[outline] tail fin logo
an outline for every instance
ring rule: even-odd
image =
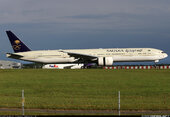
[[[20,50],[21,49],[21,45],[18,44],[22,43],[18,40],[16,40],[14,41],[15,45],[13,45],[13,49],[16,50]]]
[[[18,44],[21,42],[19,40],[15,40],[15,44],[19,45]]]

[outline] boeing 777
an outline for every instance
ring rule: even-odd
[[[46,64],[59,63],[96,63],[101,66],[109,65],[113,65],[114,62],[126,62],[145,61],[150,61],[159,62],[160,59],[164,59],[168,56],[166,53],[161,50],[152,48],[111,48],[101,49],[103,48],[97,49],[80,49],[60,50],[45,50],[33,51],[26,46],[19,38],[10,31],[6,31],[8,37],[12,46],[14,53],[8,53],[6,54],[8,58],[10,58],[22,60],[26,61],[42,63]]]

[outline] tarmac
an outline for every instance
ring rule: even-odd
[[[28,113],[30,114],[28,115],[36,113],[37,114],[39,113],[41,115],[45,114],[46,115],[65,115],[63,114],[70,115],[119,115],[119,114],[118,110],[63,110],[47,109],[24,109],[25,114],[29,114]],[[170,115],[170,110],[120,110],[120,115]],[[9,108],[1,108],[0,111],[0,115],[4,112],[8,113],[9,111],[9,113],[14,112],[21,113],[22,116],[22,109],[13,108],[7,109]]]

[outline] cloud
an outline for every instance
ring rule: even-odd
[[[0,24],[54,24],[58,24],[63,25],[63,28],[69,28],[70,25],[74,29],[79,29],[103,30],[101,29],[110,30],[127,30],[148,29],[163,28],[167,29],[170,24],[170,7],[169,5],[170,1],[166,0],[162,1],[156,0],[144,0],[140,1],[132,0],[47,0],[15,0],[15,2],[12,0],[0,0]]]
[[[107,1],[101,0],[70,0],[37,0],[15,0],[15,2],[12,0],[1,0],[0,3],[0,17],[1,19],[0,24],[9,23],[44,23],[53,22],[57,23],[68,22],[75,22],[79,23],[80,21],[81,23],[84,21],[75,20],[76,19],[95,19],[97,20],[113,18],[117,16],[124,17],[126,18],[127,16],[133,18],[133,16],[148,15],[157,15],[159,16],[161,14],[165,15],[165,14],[169,16],[170,9],[168,4],[166,4],[170,2],[166,1],[150,0],[141,0],[143,1],[129,0],[126,1],[122,0],[105,0]],[[68,18],[73,18],[74,20],[68,20]]]
[[[132,0],[101,0],[54,0],[15,0],[15,2],[12,0],[2,0],[0,3],[0,24],[50,24],[62,25],[61,30],[73,29],[72,31],[90,30],[94,30],[98,31],[102,30],[108,30],[113,31],[118,30],[122,31],[123,30],[130,31],[135,30],[146,29],[146,30],[155,28],[168,29],[170,22],[170,13],[169,15],[170,9],[169,4],[170,2],[166,0],[162,1],[156,0],[144,0],[140,1]]]

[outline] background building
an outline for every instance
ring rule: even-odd
[[[14,69],[19,69],[23,66],[21,65],[23,64],[15,62],[11,61],[8,61],[0,60],[0,69],[11,69],[16,68]]]

